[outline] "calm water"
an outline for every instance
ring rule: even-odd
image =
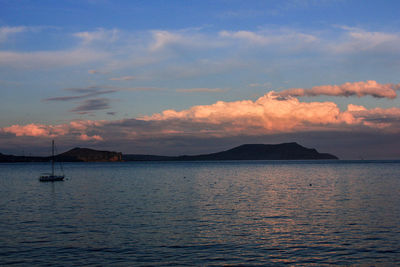
[[[0,164],[0,265],[94,265],[98,266],[157,265],[278,265],[323,265],[374,264],[388,266],[399,264],[400,254],[400,162],[260,162],[145,163],[76,163],[64,164],[68,181],[52,183],[40,183],[37,179],[39,174],[49,170],[48,164]]]

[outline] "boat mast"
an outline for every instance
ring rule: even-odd
[[[52,176],[54,176],[54,140],[52,140]]]

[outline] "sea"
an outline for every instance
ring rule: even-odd
[[[400,266],[400,161],[221,161],[217,162],[148,162],[64,163],[66,181],[39,183],[38,178],[41,173],[50,171],[48,163],[30,163],[0,164],[0,266],[239,266],[324,266],[339,265],[374,266]]]

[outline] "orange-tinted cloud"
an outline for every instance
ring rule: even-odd
[[[83,141],[94,140],[101,141],[102,137],[98,135],[89,136],[86,132],[91,130],[102,125],[104,122],[100,121],[78,120],[76,121],[72,121],[69,123],[64,124],[52,125],[37,124],[33,123],[25,125],[14,125],[7,127],[1,128],[0,132],[13,134],[19,137],[23,136],[51,138],[69,135],[77,136],[79,140],[85,140]]]
[[[356,82],[352,83],[348,82],[341,85],[329,85],[315,86],[311,88],[306,89],[302,88],[295,88],[289,89],[276,94],[283,97],[290,96],[300,97],[305,96],[317,96],[321,95],[336,96],[356,96],[361,97],[369,95],[378,98],[385,98],[394,99],[397,95],[396,90],[400,89],[400,84],[381,84],[373,80],[371,80],[364,82]]]
[[[2,131],[6,133],[11,133],[16,135],[17,136],[23,136],[44,137],[52,137],[60,135],[64,135],[68,132],[67,131],[63,125],[52,126],[40,124],[36,124],[32,123],[33,124],[23,125],[11,125],[13,126],[3,128]]]
[[[349,104],[347,112],[352,114],[353,117],[364,125],[369,127],[376,128],[385,129],[390,132],[400,132],[400,108],[389,108],[385,109],[381,108],[375,108],[369,110],[362,106],[358,106]]]
[[[379,127],[383,125],[371,122],[371,116],[378,116],[374,119],[383,118],[389,114],[391,119],[400,118],[400,109],[396,108],[388,109],[380,109],[368,110],[363,107],[359,107],[350,105],[348,110],[342,112],[336,104],[332,102],[310,102],[312,103],[301,102],[296,98],[288,96],[283,98],[274,92],[270,92],[255,101],[247,100],[231,102],[226,102],[220,101],[214,104],[210,105],[195,106],[189,109],[181,111],[167,110],[159,114],[155,114],[151,116],[141,118],[147,121],[169,121],[170,123],[165,126],[172,130],[180,130],[185,129],[184,124],[190,125],[197,124],[204,126],[204,130],[211,129],[209,133],[228,136],[241,134],[252,135],[301,131],[326,130],[356,125],[360,126]],[[389,122],[385,127],[389,127],[393,124]]]
[[[109,142],[118,141],[153,139],[189,137],[203,138],[214,137],[220,138],[236,136],[256,136],[276,134],[306,132],[368,131],[372,129],[390,133],[400,133],[400,108],[380,108],[368,109],[362,106],[349,105],[346,111],[341,111],[335,102],[302,102],[292,96],[282,97],[273,92],[269,92],[255,101],[247,100],[229,102],[219,101],[211,105],[204,105],[194,106],[186,110],[179,111],[173,110],[166,110],[161,113],[145,117],[111,121],[101,121],[79,120],[57,125],[32,124],[24,125],[15,125],[1,129],[1,133],[9,133],[19,136],[44,137],[64,137],[70,140],[91,141],[105,141]]]
[[[81,134],[79,137],[80,140],[85,141],[92,141],[90,140],[99,141],[103,141],[103,138],[101,136],[97,135],[89,136],[86,134]]]

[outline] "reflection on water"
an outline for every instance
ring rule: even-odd
[[[314,162],[235,162],[171,163],[94,163],[66,164],[68,181],[56,183],[39,183],[36,176],[48,167],[44,164],[0,164],[0,265],[22,264],[115,265],[169,265],[281,264],[367,264],[371,263],[394,264],[400,255],[400,162],[349,163],[345,162],[328,163]]]

